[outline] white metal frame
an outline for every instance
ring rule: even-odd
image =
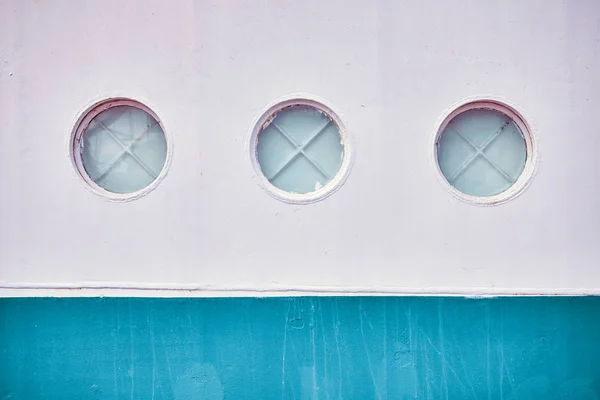
[[[103,100],[95,103],[82,113],[74,128],[69,141],[70,147],[70,156],[77,173],[85,183],[87,188],[93,193],[99,196],[109,200],[121,202],[134,200],[144,196],[156,188],[165,176],[171,161],[172,155],[172,141],[163,124],[154,111],[144,104],[136,100],[123,97],[116,97]],[[160,172],[152,171],[152,175],[156,175],[155,179],[146,187],[137,191],[130,193],[117,193],[111,192],[103,188],[94,181],[85,170],[83,163],[81,148],[83,137],[92,120],[101,113],[111,108],[119,106],[127,106],[139,109],[150,115],[161,128],[164,134],[167,145],[167,153],[165,163]],[[130,147],[133,143],[128,146],[122,143],[118,138],[114,137],[115,141],[127,152],[126,147]],[[145,168],[143,161],[140,165]]]
[[[537,150],[531,128],[522,115],[513,105],[509,105],[506,101],[490,97],[477,97],[461,101],[444,114],[438,121],[434,132],[433,159],[438,176],[444,187],[455,197],[472,205],[490,206],[502,204],[520,195],[531,182],[537,167]],[[517,180],[507,190],[492,196],[473,196],[464,193],[454,187],[443,174],[438,163],[438,145],[442,134],[451,120],[460,114],[473,109],[488,109],[500,112],[510,118],[517,126],[523,135],[526,146],[526,159],[524,168]]]
[[[302,94],[286,96],[269,105],[256,120],[250,133],[248,144],[248,153],[260,186],[271,196],[281,201],[293,204],[309,204],[326,198],[337,191],[345,182],[351,169],[353,158],[353,146],[343,122],[337,113],[323,100],[311,95]],[[317,109],[326,114],[339,129],[343,150],[343,160],[340,169],[330,182],[315,191],[303,194],[287,192],[273,185],[263,173],[258,160],[257,153],[258,138],[262,130],[271,122],[273,117],[284,108],[298,105],[308,106]],[[295,147],[299,146],[294,142]]]

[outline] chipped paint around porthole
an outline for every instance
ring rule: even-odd
[[[70,146],[71,157],[76,170],[89,189],[96,194],[110,200],[125,201],[139,198],[155,188],[165,175],[170,159],[170,142],[161,121],[151,109],[138,101],[126,98],[111,98],[94,104],[81,115],[71,135]]]
[[[495,205],[504,203],[522,193],[529,183],[535,170],[536,151],[530,127],[521,114],[512,106],[498,100],[485,98],[466,101],[453,108],[442,118],[435,131],[434,156],[435,164],[442,181],[447,189],[456,197],[471,204],[484,205]]]
[[[328,106],[323,101],[304,96],[293,96],[276,103],[263,112],[252,130],[249,147],[251,160],[261,186],[272,196],[283,201],[297,204],[314,202],[327,197],[337,190],[345,182],[351,163],[351,147],[347,132],[339,116]]]

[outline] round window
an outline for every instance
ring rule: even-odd
[[[533,151],[531,134],[522,117],[506,105],[490,101],[467,103],[456,109],[445,119],[437,133],[435,150],[438,167],[446,181],[460,198],[477,203],[494,204],[507,200],[522,191],[531,175]]]
[[[82,178],[89,184],[91,188],[109,198],[116,199],[127,199],[134,198],[152,188],[164,174],[167,157],[167,141],[162,127],[156,115],[147,107],[135,101],[127,99],[112,99],[98,104],[85,113],[76,127],[72,149],[75,164]]]
[[[282,200],[297,203],[308,202],[320,199],[333,192],[343,182],[349,166],[349,147],[345,131],[339,117],[329,108],[318,102],[305,99],[293,99],[278,104],[265,112],[254,129],[251,141],[251,155],[255,168],[261,177],[261,181],[269,193]]]

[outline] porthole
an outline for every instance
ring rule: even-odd
[[[337,190],[346,178],[350,164],[350,144],[342,121],[332,109],[319,101],[305,98],[293,98],[277,103],[262,114],[252,132],[250,143],[250,155],[261,185],[273,196],[281,200],[294,203],[303,203],[312,202],[323,198]]]
[[[498,101],[485,100],[468,102],[457,107],[445,117],[436,132],[435,149],[435,160],[440,173],[451,192],[463,200],[477,204],[499,204],[521,193],[531,178],[534,167],[534,147],[532,135],[527,124],[521,115],[512,107]]]
[[[139,197],[155,187],[165,174],[168,155],[168,143],[162,124],[156,115],[146,106],[134,100],[119,98],[103,101],[96,104],[85,112],[77,123],[72,138],[72,155],[75,166],[79,174],[88,186],[96,193],[113,200],[129,200]]]

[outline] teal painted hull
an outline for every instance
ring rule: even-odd
[[[515,399],[600,399],[600,297],[567,297],[478,299],[405,297],[323,297],[301,298],[146,299],[142,298],[28,298],[0,299],[0,399],[22,400],[49,399],[161,399]]]

